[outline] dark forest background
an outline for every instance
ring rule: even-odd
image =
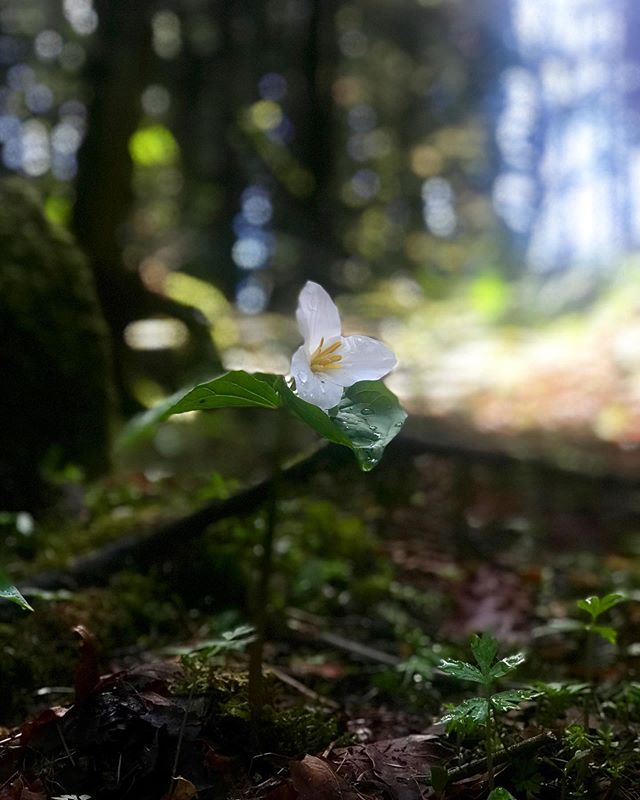
[[[502,232],[492,210],[490,191],[495,167],[488,113],[496,97],[496,79],[509,58],[507,42],[496,33],[496,7],[483,2],[481,10],[445,0],[370,0],[350,3],[337,0],[190,0],[158,1],[92,0],[4,0],[1,10],[0,61],[2,65],[0,133],[4,171],[24,173],[43,192],[48,216],[69,226],[89,257],[104,312],[119,350],[128,323],[160,314],[181,320],[198,339],[199,317],[164,291],[166,275],[177,270],[210,282],[246,315],[289,305],[303,280],[318,279],[332,292],[360,290],[374,279],[405,274],[430,292],[445,291],[454,276],[479,273],[505,263]]]

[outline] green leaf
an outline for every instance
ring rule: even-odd
[[[611,593],[601,597],[595,596],[591,596],[585,599],[577,601],[576,605],[582,610],[588,613],[594,621],[604,612],[626,600],[626,596],[616,593]]]
[[[260,373],[251,374],[240,370],[229,372],[212,380],[194,387],[169,409],[167,416],[188,411],[234,407],[259,407],[271,409],[280,407],[280,401],[274,386],[276,376]]]
[[[498,642],[489,632],[483,632],[480,636],[476,635],[471,639],[471,647],[472,653],[483,675],[488,676],[490,672],[491,667],[494,663],[498,650]]]
[[[615,645],[617,641],[617,631],[611,627],[592,624],[588,626],[588,630],[600,636],[610,643]]]
[[[400,405],[395,395],[380,381],[361,381],[346,389],[342,399],[336,410],[331,410],[330,415],[337,428],[349,439],[360,466],[365,471],[370,471],[380,460],[387,445],[399,433],[408,415]]]
[[[301,399],[288,387],[284,378],[280,377],[276,385],[278,394],[281,399],[283,407],[310,427],[317,433],[328,441],[348,447],[353,449],[352,442],[334,423],[327,413],[316,406]]]
[[[120,440],[119,445],[130,445],[151,431],[159,423],[172,415],[189,411],[235,407],[257,407],[269,409],[283,408],[305,423],[326,440],[347,447],[353,451],[362,470],[369,471],[379,462],[386,446],[398,433],[407,416],[394,394],[387,389],[381,381],[364,381],[346,389],[339,405],[328,414],[297,396],[288,386],[283,376],[260,373],[250,374],[243,371],[233,371],[186,391],[182,390],[130,422]]]
[[[567,684],[559,682],[554,682],[546,683],[538,681],[535,684],[536,688],[543,694],[553,699],[567,697],[567,698],[579,695],[590,689],[590,684],[586,683],[577,683]]]
[[[491,697],[491,704],[497,711],[504,712],[518,707],[522,702],[530,700],[540,695],[539,691],[528,689],[511,689],[496,694]]]
[[[232,371],[210,381],[198,385],[189,390],[182,389],[152,408],[131,420],[120,439],[120,445],[129,446],[152,431],[154,427],[174,414],[197,410],[234,407],[258,407],[272,409],[278,408],[281,404],[280,398],[274,387],[275,383],[281,377],[262,373],[251,374],[243,371]]]
[[[438,669],[451,677],[483,684],[485,682],[485,678],[477,667],[466,662],[455,660],[443,659],[438,665]]]
[[[173,655],[191,655],[197,653],[213,656],[232,651],[242,651],[255,640],[255,630],[253,626],[247,625],[242,625],[230,631],[223,632],[221,637],[199,641],[195,646],[178,646],[165,648],[162,652]]]
[[[439,723],[447,723],[468,718],[474,722],[480,724],[485,724],[488,717],[488,701],[486,698],[476,697],[467,699],[440,718]]]
[[[369,471],[380,461],[386,446],[399,432],[407,416],[393,393],[388,390],[382,381],[362,381],[346,389],[340,404],[327,414],[317,407],[299,398],[281,378],[276,387],[285,407],[327,440],[350,448],[354,453],[362,470]]]
[[[34,610],[19,590],[14,585],[10,584],[9,580],[4,572],[0,571],[0,599],[5,599],[16,604],[24,610],[30,611]]]
[[[505,658],[499,661],[490,669],[489,674],[491,680],[495,680],[504,676],[511,672],[526,660],[524,653],[520,652]]]
[[[486,800],[516,800],[516,798],[507,790],[502,787],[495,787],[492,791]]]

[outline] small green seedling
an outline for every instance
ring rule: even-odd
[[[517,707],[523,702],[538,696],[540,692],[530,689],[513,689],[497,692],[493,691],[495,682],[509,674],[525,661],[524,653],[519,653],[497,660],[498,642],[489,632],[472,638],[471,649],[476,664],[455,660],[446,659],[440,662],[439,667],[440,671],[454,678],[479,684],[483,691],[483,696],[467,699],[444,715],[439,721],[447,723],[470,721],[475,724],[484,727],[486,756],[490,787],[493,785],[494,737],[498,715]]]
[[[616,593],[610,593],[602,597],[592,596],[577,601],[577,607],[588,614],[590,618],[589,622],[583,623],[583,630],[588,634],[594,634],[603,638],[611,644],[616,644],[617,640],[617,631],[612,627],[600,625],[598,622],[599,617],[608,610],[618,605],[627,599],[624,595]]]
[[[594,640],[596,636],[602,638],[614,646],[617,642],[617,632],[614,628],[599,624],[599,618],[602,614],[626,600],[624,595],[616,593],[610,593],[601,597],[595,595],[577,601],[576,606],[589,616],[589,621],[580,623],[586,637],[585,650],[585,677],[592,690],[584,697],[583,714],[584,729],[589,730],[589,711],[593,696],[593,678]]]
[[[231,630],[223,632],[220,637],[200,641],[195,647],[183,646],[165,648],[164,652],[171,655],[188,656],[196,654],[210,658],[214,658],[234,652],[242,652],[255,641],[255,630],[253,626],[243,624]]]

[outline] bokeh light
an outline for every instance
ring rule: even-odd
[[[249,116],[252,123],[258,130],[265,131],[276,129],[283,119],[282,109],[276,102],[269,100],[260,100],[253,105],[249,110]]]
[[[64,13],[69,23],[77,34],[84,35],[88,35],[93,33],[96,29],[98,25],[98,16],[92,4],[91,0],[64,0],[63,5]]]
[[[449,237],[454,233],[457,220],[454,205],[455,197],[451,186],[444,178],[431,178],[424,182],[422,186],[423,212],[425,225],[434,235],[442,237]]]
[[[143,91],[141,99],[142,109],[150,116],[161,116],[167,113],[170,107],[171,101],[171,96],[169,92],[165,87],[158,84],[154,84],[149,86]]]
[[[288,90],[288,86],[286,78],[280,74],[271,72],[263,75],[258,84],[260,96],[265,100],[278,102],[284,99]]]
[[[189,336],[186,326],[180,320],[165,318],[155,318],[135,321],[129,324],[126,328],[124,334],[125,340],[130,347],[137,350],[154,350],[177,349],[183,346],[187,343]]]
[[[269,295],[262,281],[252,277],[240,282],[236,294],[236,303],[239,311],[245,314],[252,315],[258,314],[264,311],[267,305]]]
[[[53,93],[49,87],[43,84],[35,84],[27,88],[25,94],[25,103],[28,109],[35,114],[45,114],[51,109],[54,103],[54,97]]]
[[[267,224],[271,219],[273,212],[273,206],[268,192],[261,187],[253,186],[246,189],[242,195],[241,204],[242,214],[251,225],[260,226]]]
[[[49,137],[47,128],[43,123],[32,119],[24,123],[22,130],[22,168],[27,175],[35,177],[45,174],[49,169],[51,161]]]
[[[62,52],[64,44],[62,37],[57,31],[51,30],[44,30],[37,35],[34,41],[34,49],[37,57],[43,61],[51,61],[59,57]]]
[[[236,240],[232,248],[232,256],[234,263],[243,269],[257,269],[264,266],[267,262],[269,255],[269,247],[265,241],[255,236],[246,236]]]
[[[152,24],[153,46],[155,53],[161,58],[167,60],[171,60],[177,57],[182,47],[182,37],[180,21],[179,17],[172,11],[165,9],[155,13],[152,19]]]

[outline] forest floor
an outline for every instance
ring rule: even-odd
[[[640,485],[627,470],[587,470],[509,455],[508,449],[422,421],[390,447],[378,470],[365,476],[341,462],[285,484],[282,490],[265,666],[269,700],[258,719],[250,714],[247,693],[247,650],[251,644],[256,555],[265,521],[260,506],[223,520],[142,565],[126,557],[81,587],[63,583],[28,593],[34,614],[3,606],[0,706],[6,726],[0,748],[1,800],[212,798],[285,800],[471,798],[501,798],[640,798],[640,635]],[[212,501],[224,503],[241,488],[239,478],[205,475],[194,457],[189,476],[165,464],[143,470],[130,466],[92,488],[67,486],[59,509],[43,521],[3,516],[5,562],[23,587],[47,570],[62,575],[72,558],[130,535],[138,538]],[[200,443],[203,425],[246,425],[230,417],[176,429]],[[229,447],[215,428],[208,457]],[[236,457],[237,474],[247,474],[241,456]]]

